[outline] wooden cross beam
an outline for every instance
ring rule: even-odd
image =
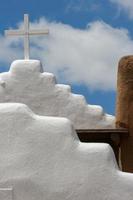
[[[41,29],[37,30],[33,30],[35,29],[30,30],[29,25],[29,18],[28,14],[24,14],[24,29],[22,30],[7,30],[5,31],[5,35],[10,36],[24,36],[24,59],[29,59],[30,55],[30,51],[29,38],[30,35],[45,35],[49,33],[49,32],[50,31]]]

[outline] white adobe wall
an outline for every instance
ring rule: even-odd
[[[36,114],[48,116],[57,116],[66,117],[70,119],[73,123],[76,129],[99,128],[114,128],[114,117],[110,115],[104,113],[102,107],[93,105],[87,105],[86,101],[84,97],[80,95],[72,94],[71,91],[70,86],[66,85],[56,84],[56,80],[53,74],[43,72],[42,67],[39,60],[17,60],[12,63],[11,67],[9,72],[0,74],[0,102],[18,102],[23,103],[29,106]]]
[[[26,105],[18,104],[0,104],[0,200],[81,200],[133,200],[133,174],[124,173],[119,170],[116,163],[112,149],[108,144],[81,143],[78,139],[76,134],[69,120],[64,118],[48,117],[35,115]]]

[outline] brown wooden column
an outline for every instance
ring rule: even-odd
[[[129,172],[133,172],[133,56],[128,56],[124,57],[120,60],[118,70],[117,89],[117,94],[116,113],[116,127],[119,128],[128,128],[129,132],[129,137],[122,137],[121,140],[121,157],[122,167],[123,171]]]

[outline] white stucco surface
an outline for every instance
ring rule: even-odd
[[[0,102],[14,102],[23,103],[29,106],[36,114],[48,116],[57,116],[66,117],[70,119],[73,123],[76,129],[99,128],[114,128],[114,117],[110,115],[104,113],[102,107],[93,105],[87,105],[85,98],[82,96],[71,93],[71,88],[67,85],[56,84],[56,80],[53,74],[47,73],[43,71],[40,61],[36,60],[17,60],[12,63],[11,67],[9,72],[0,74]]]
[[[78,139],[76,134],[69,120],[65,118],[49,117],[35,115],[26,105],[20,104],[8,104],[0,104],[0,182],[0,200],[3,200],[3,196],[8,200],[69,200],[132,200],[133,196],[133,175],[119,171],[114,156],[114,154],[110,146],[106,144],[81,143]]]

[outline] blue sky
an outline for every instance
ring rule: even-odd
[[[59,83],[64,83],[71,84],[73,92],[82,94],[85,96],[88,103],[101,105],[105,111],[111,114],[115,113],[116,81],[117,67],[120,57],[128,54],[132,54],[133,50],[133,9],[132,0],[125,1],[123,0],[56,0],[22,0],[24,1],[16,0],[0,0],[0,11],[1,15],[0,20],[0,41],[1,45],[0,50],[0,72],[7,71],[11,63],[15,59],[19,59],[23,58],[22,43],[22,39],[18,38],[17,39],[5,38],[4,33],[5,29],[21,27],[21,23],[23,19],[23,14],[26,13],[30,14],[31,26],[38,28],[43,26],[50,29],[50,36],[47,36],[43,39],[39,37],[30,40],[32,48],[31,53],[31,58],[40,59],[44,65],[44,70],[51,72],[55,74]]]

